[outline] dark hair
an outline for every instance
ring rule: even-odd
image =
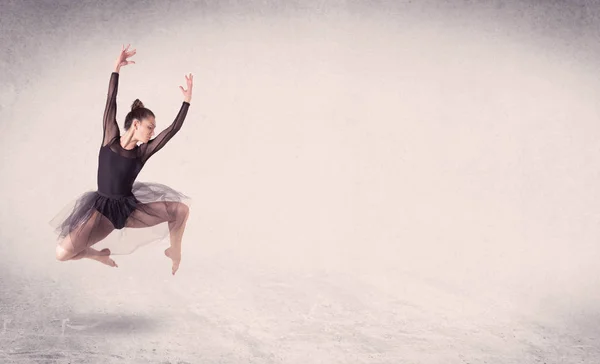
[[[131,107],[131,111],[127,114],[125,119],[124,126],[125,130],[128,130],[131,126],[134,119],[141,121],[142,119],[151,117],[155,117],[154,113],[150,110],[144,107],[143,103],[137,98],[133,103]]]

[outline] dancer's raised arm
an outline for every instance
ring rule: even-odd
[[[184,97],[181,107],[174,121],[156,137],[146,143],[141,145],[141,152],[142,154],[141,159],[144,164],[148,159],[151,156],[163,147],[181,128],[186,117],[190,105],[192,93],[193,81],[193,74],[185,75],[188,89],[185,89],[181,86],[179,86],[183,93]]]
[[[117,106],[116,101],[118,89],[119,73],[121,67],[130,64],[135,64],[135,61],[130,61],[126,60],[135,54],[136,49],[129,51],[129,45],[126,47],[123,46],[118,57],[117,57],[114,70],[111,74],[103,120],[103,141],[102,145],[105,146],[116,137],[119,136],[120,131],[116,119]]]

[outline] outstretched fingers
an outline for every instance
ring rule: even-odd
[[[192,86],[193,82],[193,74],[191,73],[188,74],[190,75],[185,75],[185,76],[187,83],[188,88]]]
[[[126,48],[123,44],[121,50],[118,60],[118,64],[119,66],[123,66],[131,64],[135,64],[135,61],[129,60],[127,59],[129,58],[136,54],[136,49],[129,50],[130,46],[130,44],[128,44]]]
[[[190,73],[185,75],[186,82],[187,86],[187,89],[182,86],[179,86],[180,89],[187,100],[191,99],[191,92],[193,85],[193,75]]]

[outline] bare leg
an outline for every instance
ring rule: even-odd
[[[153,226],[167,221],[170,234],[170,240],[171,246],[165,250],[165,255],[172,260],[172,274],[174,275],[179,267],[181,259],[181,243],[189,213],[189,207],[183,203],[177,202],[152,202],[154,203],[143,204],[136,210],[135,210],[127,221],[126,227],[135,228],[140,228]]]
[[[170,240],[171,246],[164,251],[165,255],[170,258],[173,262],[172,274],[174,275],[177,270],[178,270],[181,259],[181,244],[183,235],[189,215],[189,211],[186,206],[185,212],[180,214],[177,220],[169,222],[170,236]]]
[[[111,250],[105,249],[99,251],[90,247],[105,238],[114,228],[111,222],[105,217],[95,210],[89,220],[73,231],[62,241],[56,246],[56,256],[59,261],[78,260],[84,258],[89,258],[110,266],[117,266],[115,262],[109,257]]]
[[[115,261],[109,257],[110,255],[110,249],[106,248],[99,251],[90,247],[89,247],[69,259],[70,260],[78,260],[83,258],[87,258],[95,260],[107,265],[111,266],[118,267]]]

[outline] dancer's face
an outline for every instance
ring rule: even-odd
[[[138,122],[134,137],[141,142],[146,143],[151,139],[154,134],[154,132],[156,125],[155,118],[151,117],[143,119],[141,122]]]

